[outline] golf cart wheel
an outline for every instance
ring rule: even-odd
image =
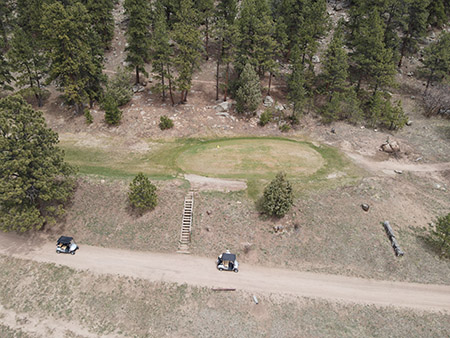
[[[75,251],[72,251],[71,254],[74,255],[75,255]]]
[[[232,270],[236,273],[238,273],[238,269],[236,269]]]
[[[219,271],[223,271],[223,268],[219,268]]]
[[[59,254],[60,254],[60,251],[56,250],[56,253]]]

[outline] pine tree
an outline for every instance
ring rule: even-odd
[[[147,74],[144,67],[149,58],[150,47],[151,45],[150,31],[149,31],[151,23],[150,12],[151,14],[150,2],[147,0],[125,0],[124,4],[125,14],[129,20],[126,35],[128,45],[125,50],[127,53],[126,61],[131,67],[135,69],[136,75],[136,83],[141,82],[139,77],[140,73]]]
[[[258,107],[262,99],[260,84],[259,78],[251,64],[247,63],[244,68],[239,79],[239,86],[236,92],[236,108],[239,113],[254,113]]]
[[[379,88],[383,88],[394,83],[395,67],[393,62],[392,51],[385,47],[384,38],[384,29],[378,12],[374,10],[369,15],[367,19],[363,21],[355,34],[354,51],[352,54],[352,58],[355,63],[359,78],[358,83],[357,90],[359,90],[361,82],[363,78],[367,79],[375,94]]]
[[[291,63],[292,71],[289,77],[288,82],[288,97],[289,101],[293,106],[292,116],[297,120],[301,114],[304,105],[306,100],[306,91],[304,85],[305,85],[304,66],[302,62],[301,52],[298,46],[294,46],[291,55]]]
[[[174,59],[174,64],[178,72],[177,85],[178,88],[181,92],[181,102],[183,103],[187,101],[187,95],[191,87],[193,73],[198,67],[201,55],[202,45],[200,34],[198,27],[198,15],[193,6],[192,0],[181,0],[181,6],[179,11],[177,14],[178,22],[175,23],[173,29],[173,39],[176,44],[176,55]]]
[[[14,79],[14,78],[11,74],[10,69],[10,65],[7,60],[4,59],[3,54],[0,54],[0,90],[12,90],[13,88],[9,85]]]
[[[437,41],[431,44],[424,50],[424,54],[423,69],[425,70],[427,77],[427,82],[425,92],[427,91],[430,84],[433,79],[437,79],[439,81],[450,78],[450,32],[442,32],[439,37]]]
[[[206,60],[210,59],[209,58],[208,50],[210,34],[211,25],[211,21],[213,16],[214,10],[214,0],[194,0],[194,7],[197,11],[199,16],[199,22],[203,27],[204,34],[205,38],[204,39],[205,43],[204,47]]]
[[[415,50],[417,45],[418,40],[423,36],[426,31],[426,28],[428,16],[428,12],[427,7],[430,0],[412,0],[408,7],[407,19],[401,46],[400,51],[400,59],[397,67],[401,67],[403,58],[405,54],[408,50]]]
[[[105,111],[105,120],[108,124],[113,125],[117,125],[120,123],[122,115],[122,111],[119,109],[118,104],[116,99],[110,95],[105,95],[103,98],[102,103],[102,107]]]
[[[14,24],[13,20],[14,16],[13,14],[14,10],[14,6],[15,4],[13,0],[0,0],[0,51],[6,51],[8,47],[8,37],[12,28]]]
[[[441,27],[448,22],[448,17],[445,10],[445,0],[431,0],[429,4],[427,9],[429,14],[427,22],[432,25],[437,27]],[[450,3],[448,0],[447,2],[449,7],[450,7]]]
[[[169,42],[165,12],[161,2],[156,2],[153,16],[155,20],[153,26],[153,33],[151,47],[152,71],[157,74],[155,78],[161,82],[154,86],[155,90],[162,93],[162,100],[165,101],[166,97],[166,91],[168,87],[166,83],[167,80],[171,81],[169,72],[172,59],[173,52]],[[173,96],[171,96],[172,100],[173,102]]]
[[[438,246],[440,255],[450,257],[450,213],[436,218],[435,225],[433,225],[430,230],[430,239]]]
[[[10,49],[8,52],[8,57],[15,66],[15,72],[18,74],[16,78],[16,86],[20,88],[27,87],[32,92],[36,99],[40,108],[43,104],[43,98],[45,91],[42,87],[44,78],[48,72],[49,60],[43,39],[41,26],[43,11],[43,2],[40,0],[17,0],[17,24],[13,32]]]
[[[65,163],[63,152],[55,146],[58,142],[58,135],[46,126],[44,118],[41,112],[35,111],[20,96],[9,96],[0,100],[0,163],[0,229],[4,231],[25,231],[42,228],[46,224],[52,224],[57,216],[64,212],[63,205],[70,197],[74,187],[73,169]]]
[[[114,18],[113,16],[114,0],[82,0],[91,17],[94,30],[100,39],[102,48],[108,48],[112,39],[114,35]]]
[[[90,29],[90,18],[85,7],[80,3],[77,2],[72,5],[65,7],[58,1],[50,5],[44,5],[44,12],[42,24],[43,30],[43,38],[49,51],[49,57],[51,61],[49,76],[49,81],[56,80],[59,87],[63,89],[66,100],[71,103],[75,104],[77,112],[81,115],[84,111],[84,106],[86,101],[92,97],[92,83],[96,81],[96,77],[101,73],[100,63],[92,47],[94,45],[93,38],[95,35]]]
[[[276,42],[274,38],[275,32],[275,27],[266,0],[243,0],[241,7],[240,17],[237,21],[239,34],[238,34],[235,63],[235,68],[238,74],[242,71],[247,62],[251,63],[261,77],[267,71],[273,71],[276,65],[274,61],[274,57],[276,52]]]
[[[130,186],[130,190],[128,195],[131,206],[141,212],[146,210],[153,209],[157,204],[157,199],[156,188],[150,181],[143,173],[138,173],[131,183]]]
[[[261,203],[262,209],[266,214],[272,216],[283,217],[289,210],[293,204],[293,191],[291,183],[287,179],[285,173],[278,173],[273,181],[265,188]]]
[[[341,92],[345,90],[346,86],[346,82],[349,74],[347,69],[349,69],[347,52],[346,52],[343,39],[342,27],[339,25],[336,30],[325,54],[323,65],[323,75],[327,89],[330,94],[329,101],[331,101],[335,92]]]

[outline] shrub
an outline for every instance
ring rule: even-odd
[[[430,237],[431,241],[437,245],[441,256],[445,256],[450,257],[450,212],[447,215],[436,218],[436,225],[431,228],[430,233]]]
[[[161,130],[169,129],[173,127],[174,125],[173,120],[172,120],[168,117],[165,115],[164,115],[160,117],[160,121],[159,126]]]
[[[108,124],[112,125],[116,125],[120,123],[122,116],[122,111],[118,108],[118,104],[115,98],[108,94],[109,95],[105,95],[102,102],[102,106],[105,111],[105,120]]]
[[[279,130],[282,132],[288,132],[291,128],[291,127],[288,123],[284,123],[279,126]]]
[[[293,193],[291,183],[287,179],[285,173],[280,172],[272,182],[265,188],[261,203],[261,205],[263,212],[271,216],[283,217],[289,210],[293,204]]]
[[[325,123],[330,123],[334,121],[341,120],[345,120],[350,123],[354,124],[362,120],[363,114],[358,98],[353,88],[342,93],[340,92],[335,92],[332,97],[331,101],[327,102],[324,106],[321,111],[322,121]]]
[[[264,126],[269,123],[272,119],[273,118],[273,114],[272,110],[268,109],[267,108],[260,116],[260,118],[258,123],[260,126]]]
[[[392,130],[399,129],[403,127],[406,123],[408,119],[403,110],[399,101],[393,106],[389,98],[385,98],[381,93],[378,92],[370,99],[368,107],[369,109],[368,116],[369,122],[371,126],[378,126]]]
[[[133,180],[130,185],[130,190],[128,195],[130,204],[132,207],[140,211],[143,211],[153,209],[157,204],[157,199],[156,188],[150,181],[143,173],[139,173]]]

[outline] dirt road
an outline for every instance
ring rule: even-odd
[[[191,284],[196,286],[234,288],[259,294],[278,293],[350,303],[373,304],[381,306],[396,306],[431,311],[443,311],[450,312],[450,286],[380,281],[348,277],[252,266],[241,264],[239,273],[217,271],[214,262],[215,257],[207,258],[188,255],[128,251],[81,245],[81,249],[74,256],[55,253],[55,243],[41,243],[13,234],[1,234],[0,235],[0,253],[16,257],[65,265],[77,269],[89,270],[99,274],[117,274],[146,279],[152,281],[162,281]]]

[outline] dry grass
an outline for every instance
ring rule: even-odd
[[[168,336],[175,337],[350,337],[358,336],[377,337],[444,337],[450,334],[450,315],[417,312],[397,309],[358,305],[346,305],[300,298],[289,298],[267,295],[257,295],[260,303],[255,305],[251,294],[237,291],[233,293],[215,293],[209,289],[163,283],[153,283],[143,280],[114,276],[97,276],[87,272],[78,272],[69,268],[0,256],[0,302],[4,307],[20,313],[22,317],[34,317],[75,322],[93,333],[101,335],[111,334],[115,336],[156,337]],[[20,332],[15,328],[3,328],[8,332]]]

